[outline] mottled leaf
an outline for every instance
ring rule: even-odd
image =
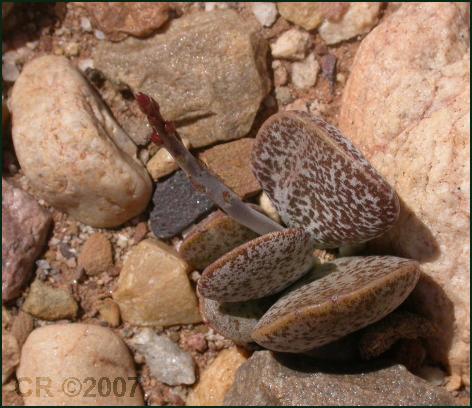
[[[310,235],[304,229],[287,229],[266,234],[236,248],[223,256],[205,269],[198,283],[198,290],[202,296],[222,302],[236,302],[264,297],[281,291],[306,273],[314,261],[313,250],[313,244],[310,239]]]
[[[306,284],[298,283],[275,303],[260,320],[252,334],[252,338],[259,344],[271,350],[287,352],[304,352],[331,342],[381,319],[400,305],[414,288],[419,277],[419,267],[416,261],[390,256],[369,256],[340,258],[328,264],[323,264],[321,268],[333,267],[334,271],[319,279],[312,281],[305,277]]]
[[[265,122],[258,133],[252,156],[254,174],[277,209],[283,221],[291,228],[306,227],[312,234],[318,247],[335,247],[363,242],[378,236],[388,229],[397,219],[399,211],[399,202],[395,192],[362,155],[337,129],[319,118],[303,112],[290,111],[274,115]]]

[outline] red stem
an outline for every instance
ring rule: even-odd
[[[177,163],[188,176],[197,190],[205,194],[219,207],[238,222],[257,233],[262,235],[275,231],[281,231],[283,227],[245,203],[201,162],[194,157],[184,145],[178,135],[172,122],[165,121],[160,112],[159,106],[154,99],[143,93],[137,93],[135,97],[138,104],[143,113],[147,116],[149,122],[154,132],[154,139],[158,138],[162,144],[173,157]]]

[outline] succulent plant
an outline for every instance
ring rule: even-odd
[[[173,124],[162,119],[158,104],[147,95],[138,92],[136,99],[154,131],[152,140],[163,145],[186,173],[197,190],[204,193],[236,221],[260,235],[225,254],[205,268],[197,286],[201,302],[201,311],[206,321],[218,331],[238,343],[255,342],[271,350],[289,352],[303,352],[329,343],[379,320],[397,308],[414,288],[420,275],[417,261],[390,256],[346,257],[320,266],[313,254],[314,248],[334,248],[346,245],[356,245],[381,235],[396,222],[399,212],[399,200],[393,189],[339,130],[320,119],[302,112],[288,112],[275,114],[263,124],[257,135],[252,156],[253,172],[280,215],[287,228],[280,225],[245,203],[190,153],[181,141]]]

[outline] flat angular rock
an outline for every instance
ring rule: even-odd
[[[250,405],[271,406],[366,406],[391,405],[395,406],[408,405],[454,405],[454,399],[444,390],[431,384],[408,372],[404,366],[396,365],[385,368],[367,367],[357,369],[353,366],[353,372],[336,373],[331,370],[327,372],[308,361],[306,357],[293,363],[290,357],[283,359],[268,351],[258,351],[245,363],[237,371],[233,385],[226,395],[225,406],[245,406]]]
[[[209,168],[215,174],[231,189],[242,198],[245,199],[258,194],[261,190],[260,184],[254,176],[251,169],[251,155],[254,143],[254,139],[245,138],[239,140],[215,146],[201,153],[199,157]]]
[[[145,37],[150,35],[166,22],[169,16],[170,4],[163,2],[89,2],[83,4],[89,13],[96,27],[107,34],[107,39],[114,41],[119,41],[127,37],[127,34],[137,37]]]
[[[469,4],[441,4],[404,4],[364,39],[359,48],[344,93],[339,125],[397,191],[403,202],[399,220],[389,233],[369,244],[370,250],[394,253],[419,260],[425,273],[413,295],[418,311],[426,316],[440,328],[441,333],[429,347],[435,358],[451,366],[452,371],[469,384],[470,348],[470,102]]]
[[[20,295],[21,291],[31,276],[35,260],[40,254],[44,247],[51,224],[52,219],[50,214],[38,204],[34,198],[2,178],[2,298],[3,302],[11,300]]]
[[[11,98],[11,107],[13,122],[12,135],[16,153],[22,170],[39,197],[58,209],[67,213],[79,221],[95,227],[115,227],[141,213],[146,207],[150,199],[152,190],[151,181],[147,172],[137,157],[137,148],[125,132],[121,129],[100,97],[76,68],[64,57],[46,55],[34,59],[26,64],[14,86]]]
[[[77,303],[70,293],[62,289],[55,288],[37,279],[31,284],[29,292],[22,307],[23,310],[37,318],[44,320],[51,320],[70,319],[75,318],[78,310],[78,306]]]
[[[260,319],[251,335],[257,343],[271,350],[285,352],[303,352],[325,345],[381,319],[400,305],[412,291],[419,279],[419,269],[416,261],[388,256],[366,256],[341,258],[314,268],[313,273],[315,280],[309,275],[294,284]],[[326,275],[318,279],[321,269]]]
[[[117,289],[113,292],[113,298],[119,305],[123,321],[142,326],[167,326],[181,324],[197,323],[201,321],[196,296],[191,286],[187,274],[190,268],[178,255],[172,247],[154,239],[146,239],[131,249],[125,260],[119,277]]]
[[[190,354],[180,349],[178,345],[171,340],[165,335],[158,335],[150,329],[144,329],[132,338],[131,343],[136,350],[143,354],[151,372],[151,375],[161,382],[170,385],[193,384],[195,381],[195,365]]]
[[[250,129],[261,102],[269,91],[270,87],[266,64],[267,44],[259,33],[259,25],[243,19],[233,10],[216,10],[209,12],[196,12],[172,21],[165,32],[145,40],[129,39],[117,44],[101,42],[94,55],[94,64],[112,80],[125,83],[134,91],[141,91],[155,98],[162,108],[163,118],[175,121],[180,135],[188,140],[193,147],[200,147],[219,141],[235,139],[246,135]]]
[[[186,401],[187,406],[222,406],[223,404],[225,395],[233,383],[235,374],[238,369],[247,359],[247,354],[243,351],[235,347],[221,351],[216,358],[202,373],[199,381],[195,388],[192,389]]]
[[[222,256],[233,249],[259,236],[253,231],[243,226],[221,211],[219,210],[202,221],[186,236],[180,245],[178,251],[184,260],[195,269],[202,270]]]
[[[264,235],[238,247],[220,258],[205,269],[198,283],[198,290],[201,295],[221,302],[236,302],[261,298],[281,291],[306,273],[314,263],[313,246],[308,233],[302,229],[287,229]]]
[[[167,179],[157,183],[153,197],[154,207],[150,215],[150,226],[153,233],[159,238],[165,239],[170,238],[180,233],[189,226],[203,216],[209,213],[214,207],[214,205],[205,194],[200,193],[195,190],[190,181],[183,171],[178,171]]]
[[[19,382],[19,387],[27,406],[45,405],[49,406],[74,405],[139,406],[144,404],[141,388],[137,380],[133,359],[123,341],[109,329],[97,325],[81,324],[58,324],[45,326],[34,330],[27,339],[22,349],[20,363],[17,372],[17,377],[26,379]],[[38,377],[45,378],[45,384],[50,384],[50,392],[31,392],[32,384],[28,379],[32,379],[33,385]],[[92,378],[96,381],[95,390],[92,397],[86,393],[86,387],[91,387],[91,381],[85,381],[86,378]],[[98,392],[98,383],[101,378],[107,378],[111,385],[111,393],[106,393],[108,380],[101,380],[103,384],[103,392]],[[113,392],[113,384],[117,384],[115,389],[119,392]]]

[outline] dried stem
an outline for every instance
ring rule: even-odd
[[[262,235],[275,231],[281,231],[283,227],[245,203],[201,162],[192,155],[182,142],[176,131],[172,122],[165,121],[160,114],[159,106],[156,101],[147,95],[142,93],[137,93],[135,97],[140,108],[147,117],[149,122],[155,133],[153,136],[153,141],[160,141],[165,148],[170,153],[181,168],[188,176],[197,190],[205,194],[219,207],[238,222],[257,233]]]

